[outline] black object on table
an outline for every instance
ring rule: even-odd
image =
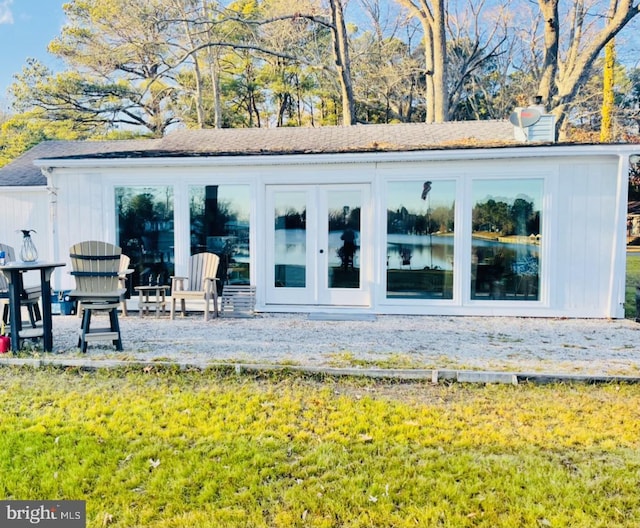
[[[24,262],[14,261],[0,266],[0,270],[6,277],[9,288],[10,321],[11,337],[11,351],[18,351],[20,347],[20,339],[43,337],[43,347],[45,351],[52,351],[53,347],[51,306],[51,275],[56,267],[63,267],[66,263],[41,261],[31,262]],[[21,304],[21,293],[24,289],[23,282],[23,274],[29,271],[39,271],[42,297],[42,328],[22,330]]]

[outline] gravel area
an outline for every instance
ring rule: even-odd
[[[80,319],[75,316],[54,315],[54,352],[45,356],[61,358],[160,360],[338,367],[366,367],[485,370],[489,371],[587,375],[613,375],[640,376],[640,325],[630,320],[543,319],[535,318],[477,317],[389,316],[364,317],[359,320],[337,320],[332,316],[311,317],[306,314],[260,314],[246,318],[221,317],[204,323],[201,312],[171,321],[167,318],[141,317],[134,313],[120,319],[124,350],[117,353],[109,342],[91,344],[86,355],[76,349]],[[92,325],[98,325],[100,317],[95,317]]]

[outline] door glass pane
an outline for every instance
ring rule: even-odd
[[[472,241],[471,298],[491,300],[539,300],[541,210],[543,191],[543,181],[539,179],[521,180],[477,180],[473,184]]]
[[[174,221],[173,188],[169,186],[159,186],[157,187],[119,187],[115,188],[117,228],[117,244],[121,247],[124,254],[130,257],[130,267],[134,270],[127,282],[128,288],[132,291],[134,286],[160,283],[169,284],[169,277],[174,274]]]
[[[361,192],[356,190],[350,191],[328,191],[328,279],[327,283],[329,288],[360,288],[360,238]]]
[[[191,253],[212,252],[221,257],[217,276],[226,284],[250,284],[249,267],[250,257],[249,230],[250,190],[248,185],[211,185],[211,186],[191,186],[189,191],[190,215]]]
[[[390,182],[388,186],[387,219],[387,297],[399,299],[451,299],[453,295],[454,229],[455,195],[455,181],[424,181]]]
[[[283,192],[274,193],[275,242],[274,255],[275,287],[302,288],[306,287],[306,254],[307,250],[306,237],[306,194],[302,192]]]

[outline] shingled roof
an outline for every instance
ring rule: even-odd
[[[324,127],[182,130],[173,132],[161,139],[119,140],[107,141],[47,141],[38,145],[0,170],[0,186],[34,186],[46,184],[46,179],[34,164],[35,160],[146,158],[202,157],[299,154],[423,150],[470,147],[502,146],[515,144],[513,125],[506,121],[465,121],[436,124],[359,125],[348,127]]]

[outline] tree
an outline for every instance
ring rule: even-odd
[[[600,135],[600,141],[604,143],[613,141],[613,125],[614,103],[615,93],[614,88],[615,84],[614,80],[615,66],[615,44],[613,39],[605,45],[604,75],[603,76],[603,92],[602,115]]]
[[[426,92],[426,123],[447,121],[448,115],[448,102],[446,62],[447,58],[445,18],[445,0],[396,0],[403,6],[408,9],[410,13],[418,19],[422,25],[424,37]]]
[[[341,120],[343,125],[351,125],[356,123],[354,91],[352,80],[349,37],[344,13],[343,0],[328,0],[328,6],[326,15],[318,14],[316,9],[311,6],[306,6],[310,11],[299,10],[297,1],[291,11],[271,19],[263,20],[260,24],[269,24],[286,19],[294,21],[304,19],[329,30],[331,38],[331,55],[333,62],[333,71],[336,75],[337,84],[339,88],[339,96],[341,103],[342,115]],[[299,56],[294,59],[304,64],[311,64],[304,57]],[[325,61],[321,58],[321,64]]]
[[[619,107],[621,116],[621,121],[630,135],[640,136],[640,68],[634,68],[628,72],[628,77],[626,83],[627,89],[622,91]]]
[[[567,12],[561,13],[559,0],[538,0],[543,29],[544,40],[538,90],[543,102],[556,117],[558,134],[563,137],[563,131],[567,124],[567,113],[578,91],[588,79],[591,68],[606,44],[612,39],[636,16],[640,13],[640,3],[634,4],[634,0],[611,0],[608,9],[597,3],[588,6],[581,0],[572,2]]]
[[[512,101],[501,98],[498,86],[503,86],[507,78],[499,69],[505,67],[508,72],[512,64],[499,62],[502,54],[508,57],[513,49],[513,39],[509,35],[510,16],[505,5],[490,3],[484,1],[470,0],[459,5],[455,3],[450,4],[447,20],[447,75],[448,117],[456,120],[498,118],[503,118],[512,107]]]
[[[176,85],[165,66],[171,38],[167,32],[167,20],[176,18],[164,0],[74,0],[64,5],[68,21],[59,37],[50,43],[49,50],[67,63],[69,71],[61,74],[45,76],[32,62],[18,79],[13,91],[19,108],[42,108],[50,119],[72,119],[99,127],[119,125],[142,126],[154,136],[161,136],[168,126],[177,122],[172,108],[175,97]]]
[[[344,125],[351,125],[356,124],[355,104],[351,74],[351,63],[349,53],[349,49],[348,38],[342,3],[342,0],[329,0],[335,66],[337,71],[341,89],[342,111]]]
[[[354,91],[358,120],[367,123],[387,123],[397,121],[406,122],[412,119],[418,103],[421,99],[417,93],[419,85],[419,63],[412,48],[413,36],[419,29],[406,20],[406,13],[396,3],[377,0],[358,0],[372,28],[357,32],[358,36],[351,39],[352,59],[352,71],[354,83]]]

